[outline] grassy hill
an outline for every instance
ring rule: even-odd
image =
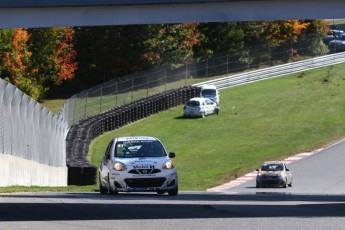
[[[214,115],[201,119],[186,119],[182,117],[182,106],[152,116],[130,124],[122,128],[105,134],[95,139],[90,146],[89,159],[97,167],[111,138],[128,135],[148,135],[158,137],[165,145],[168,151],[174,151],[177,156],[174,161],[179,173],[179,186],[181,190],[203,190],[229,181],[248,172],[254,171],[264,160],[279,160],[298,153],[312,150],[326,145],[345,136],[345,112],[344,108],[345,92],[345,65],[341,64],[314,70],[221,90],[220,97],[221,112],[219,116]]]

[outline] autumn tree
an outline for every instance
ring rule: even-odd
[[[16,29],[4,29],[0,31],[0,41],[1,45],[0,49],[1,57],[2,62],[0,67],[1,71],[1,78],[7,80],[29,95],[34,99],[38,99],[43,91],[43,87],[38,83],[35,77],[36,70],[31,67],[31,57],[32,53],[29,51],[27,43],[30,37],[30,36],[26,30],[21,28]]]
[[[55,88],[63,82],[74,78],[75,72],[77,68],[77,62],[75,61],[76,53],[74,49],[74,40],[73,42],[74,29],[69,27],[58,27],[54,28],[42,28],[30,29],[28,30],[31,35],[28,41],[29,49],[32,54],[31,59],[31,69],[35,70],[35,77],[38,83],[44,87],[44,91]]]
[[[263,35],[264,37],[270,44],[273,47],[279,46],[280,44],[287,43],[297,42],[298,38],[298,37],[302,32],[308,25],[309,23],[297,20],[287,20],[283,21],[268,21],[264,22],[263,27]]]
[[[147,47],[147,52],[143,55],[146,60],[153,65],[165,65],[182,64],[193,57],[194,52],[193,51],[194,46],[201,42],[201,35],[197,28],[198,23],[187,23],[185,24],[161,25],[156,25],[154,26],[156,30],[155,36],[152,36],[144,43]]]
[[[322,38],[329,32],[330,28],[329,29],[329,24],[327,21],[319,19],[315,19],[317,20],[307,20],[308,25],[301,35],[302,39],[300,40],[301,46],[308,47],[307,52],[310,53],[315,56],[322,55],[329,53],[329,50],[327,46],[323,41]]]

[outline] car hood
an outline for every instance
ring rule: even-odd
[[[344,44],[345,42],[344,40],[333,40],[329,42],[332,43],[339,43]]]
[[[259,174],[264,175],[280,175],[284,173],[284,171],[260,171]]]
[[[132,169],[136,168],[137,167],[147,167],[162,168],[163,164],[167,162],[170,158],[166,156],[162,157],[148,157],[130,158],[115,158],[115,160],[122,163],[126,165],[127,168]]]

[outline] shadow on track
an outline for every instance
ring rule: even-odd
[[[345,196],[321,195],[262,194],[233,195],[221,194],[198,194],[200,193],[181,194],[175,197],[171,197],[164,195],[142,194],[121,194],[116,196],[102,195],[95,193],[38,193],[40,194],[31,193],[29,194],[6,194],[0,195],[1,200],[5,201],[0,204],[0,221],[40,221],[63,220],[120,220],[143,219],[179,219],[202,218],[232,218],[267,217],[307,217],[311,218],[324,217],[345,217]],[[16,200],[16,202],[6,202],[6,201]]]

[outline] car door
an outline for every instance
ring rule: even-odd
[[[215,104],[212,100],[208,99],[206,99],[207,109],[207,114],[213,114],[215,110]]]
[[[292,182],[292,174],[290,170],[287,165],[288,164],[283,164],[285,165],[285,169],[287,178],[287,184],[291,184]]]
[[[109,144],[102,159],[100,166],[100,176],[103,183],[107,183],[108,179],[109,172],[109,168],[108,167],[110,163],[111,165],[111,152],[112,146],[114,142],[114,140],[112,140]]]

